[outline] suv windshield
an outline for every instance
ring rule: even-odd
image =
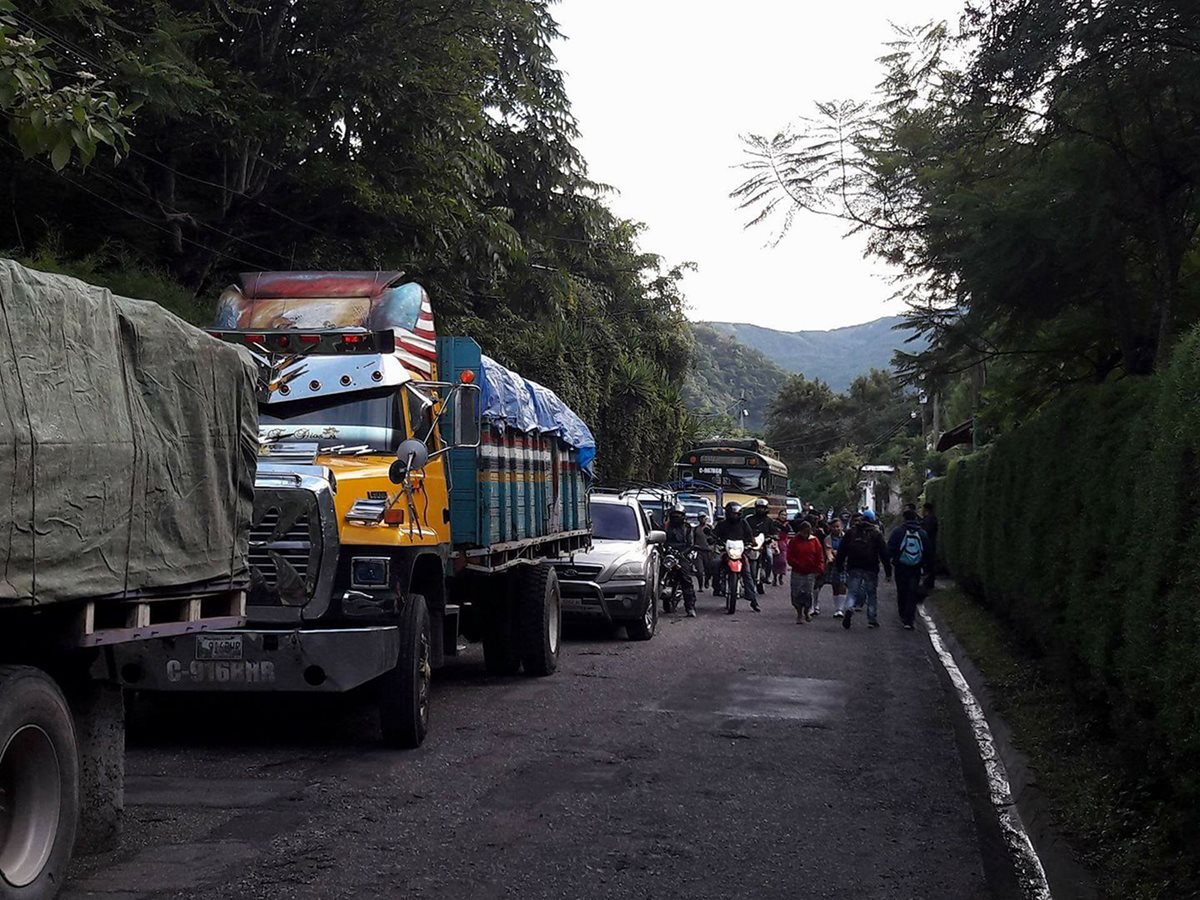
[[[638,541],[640,537],[635,510],[627,505],[615,503],[591,503],[590,508],[594,540]]]
[[[337,446],[350,448],[365,446],[371,450],[392,453],[404,437],[403,417],[398,395],[393,387],[373,392],[261,405],[259,412],[259,437],[262,442],[295,440],[317,442],[322,450]]]

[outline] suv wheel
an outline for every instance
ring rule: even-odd
[[[636,621],[627,624],[626,629],[629,639],[635,641],[649,641],[656,632],[659,614],[656,596],[657,592],[651,589],[642,618]]]

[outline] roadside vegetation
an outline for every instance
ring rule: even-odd
[[[1014,744],[1030,761],[1038,785],[1049,803],[1054,827],[1070,844],[1080,862],[1092,872],[1103,896],[1112,900],[1149,900],[1174,895],[1170,888],[1175,860],[1171,838],[1145,772],[1128,764],[1110,723],[1092,707],[1081,703],[1071,687],[1034,644],[1019,638],[1009,622],[961,589],[940,589],[933,598],[938,612],[986,681],[995,709],[1012,731]]]
[[[913,501],[920,495],[928,466],[940,467],[944,460],[926,450],[924,410],[916,393],[886,371],[874,370],[855,379],[845,393],[836,393],[823,382],[798,375],[789,376],[770,408],[766,434],[768,442],[779,450],[789,467],[789,474],[797,494],[822,509],[852,507],[857,497],[861,466],[869,464],[895,465],[904,499]]]
[[[236,5],[139,0],[114,8],[97,0],[0,2],[0,177],[11,214],[0,218],[0,252],[160,302],[199,324],[207,320],[216,297],[237,272],[273,269],[399,269],[429,288],[442,333],[471,335],[491,354],[557,391],[597,431],[600,470],[606,477],[663,476],[682,447],[685,425],[680,394],[693,347],[678,283],[684,269],[640,249],[639,225],[612,214],[576,146],[576,125],[550,45],[558,33],[546,0],[368,2],[317,0],[299,5],[268,0]]]
[[[1197,609],[1200,590],[1200,333],[1199,329],[1177,346],[1171,366],[1156,375],[1075,391],[980,452],[954,463],[946,476],[926,487],[941,516],[939,550],[960,584],[1002,618],[1015,635],[1036,651],[1053,677],[1094,720],[1106,724],[1119,763],[1110,773],[1113,782],[1137,793],[1139,806],[1157,829],[1153,857],[1164,862],[1171,889],[1158,896],[1186,896],[1200,889],[1200,620]],[[1129,821],[1129,837],[1146,823],[1137,817]]]
[[[698,430],[708,433],[731,434],[743,427],[749,432],[760,433],[765,425],[770,404],[789,374],[762,353],[704,323],[694,323],[691,327],[696,346],[693,364],[684,386],[684,400],[696,418]],[[743,408],[750,414],[740,421]]]

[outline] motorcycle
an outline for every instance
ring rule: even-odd
[[[725,571],[726,613],[731,615],[735,613],[738,600],[744,589],[741,573],[746,561],[742,559],[746,549],[744,541],[730,540],[725,543],[721,564]]]
[[[662,582],[661,595],[663,612],[672,613],[676,610],[683,595],[681,579],[691,578],[695,565],[695,551],[686,552],[674,547],[664,549],[662,567]]]

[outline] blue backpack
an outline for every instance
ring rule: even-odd
[[[922,540],[918,531],[907,527],[902,540],[898,563],[908,566],[918,566],[922,563],[924,549]]]

